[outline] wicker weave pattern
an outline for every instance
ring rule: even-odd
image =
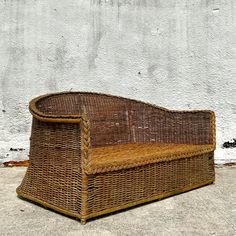
[[[213,111],[172,111],[146,103],[125,98],[102,94],[81,92],[73,93],[69,92],[42,96],[32,100],[29,108],[33,116],[30,152],[30,164],[21,185],[17,189],[17,193],[21,196],[63,213],[80,218],[83,224],[89,218],[149,201],[189,190],[210,183],[214,181],[215,120]]]
[[[163,194],[167,194],[170,192],[174,192],[187,186],[193,186],[201,182],[203,183],[210,179],[214,179],[214,167],[212,164],[213,153],[209,153],[189,158],[144,165],[143,166],[130,169],[126,169],[98,174],[90,176],[89,181],[90,190],[88,196],[89,196],[88,203],[88,213],[92,213],[115,207],[147,198]]]
[[[25,177],[21,185],[21,190],[26,192],[30,195],[42,200],[47,200],[47,202],[55,205],[63,209],[69,210],[77,213],[81,207],[81,196],[79,192],[81,188],[81,175],[82,171],[81,166],[81,141],[80,128],[79,124],[49,123],[39,121],[34,118],[32,128],[30,154],[30,163]]]

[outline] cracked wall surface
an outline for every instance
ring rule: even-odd
[[[39,0],[35,1],[27,0],[6,0],[0,2],[0,138],[0,163],[9,160],[20,160],[27,159],[31,122],[31,117],[28,111],[28,101],[36,96],[47,93],[68,90],[94,91],[134,98],[152,103],[172,109],[213,109],[216,113],[217,137],[216,163],[223,163],[236,161],[236,148],[224,148],[223,144],[235,138],[236,130],[236,30],[236,2],[232,0],[100,0],[64,0]]]

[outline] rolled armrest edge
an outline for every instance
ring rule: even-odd
[[[50,96],[51,96],[51,94],[47,94],[47,95],[40,96],[35,98],[30,101],[29,106],[29,110],[32,115],[38,120],[46,122],[50,122],[69,123],[79,123],[83,117],[83,116],[79,114],[77,115],[61,115],[45,114],[45,113],[40,111],[37,107],[37,103],[42,99],[44,99]]]

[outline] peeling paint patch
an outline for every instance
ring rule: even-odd
[[[10,148],[9,151],[24,151],[26,149],[22,148]]]
[[[28,167],[29,165],[29,161],[27,160],[23,161],[12,161],[4,162],[3,165],[5,167]]]
[[[231,162],[223,164],[225,166],[236,166],[236,162]]]
[[[219,8],[215,8],[212,10],[214,13],[219,12],[220,9]]]
[[[223,148],[236,148],[236,139],[231,140],[233,141],[228,141],[223,144]]]
[[[215,167],[218,168],[231,167],[235,168],[236,166],[236,162],[228,162],[230,163],[219,164],[215,164]]]

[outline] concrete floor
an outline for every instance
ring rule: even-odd
[[[188,235],[193,236],[197,235],[202,236],[207,235],[232,236],[236,236],[236,167],[225,167],[221,168],[216,168],[216,184],[207,186],[202,188],[162,200],[111,215],[99,218],[95,220],[91,220],[84,226],[74,219],[66,217],[33,204],[22,200],[16,197],[15,189],[21,181],[25,172],[26,168],[0,168],[0,235],[12,235],[16,236],[21,235],[85,235],[92,236],[99,235],[104,236],[109,235],[133,235],[138,236],[145,235],[164,235],[171,236]]]

